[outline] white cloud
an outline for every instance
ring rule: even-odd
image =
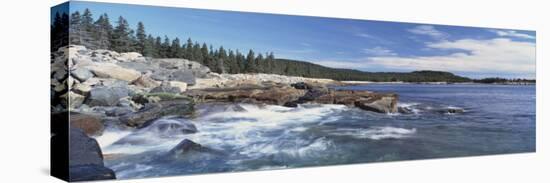
[[[520,74],[526,77],[535,78],[535,68],[536,60],[534,43],[513,41],[509,39],[501,38],[496,39],[482,40],[466,39],[451,41],[443,41],[435,43],[428,43],[426,47],[441,50],[460,50],[463,52],[456,52],[448,55],[434,56],[422,56],[404,57],[388,56],[372,57],[368,58],[369,62],[363,62],[366,64],[373,64],[388,68],[416,70],[435,70],[457,72],[475,72],[482,73],[484,72],[510,74]]]
[[[445,33],[435,29],[433,26],[429,25],[419,25],[421,26],[417,26],[411,29],[408,29],[409,32],[416,34],[422,35],[426,35],[431,37],[435,39],[443,39],[447,37],[448,35]]]
[[[536,39],[536,37],[528,34],[520,33],[516,31],[512,30],[505,31],[501,30],[498,30],[494,31],[497,35],[505,37],[513,37],[527,39]]]
[[[386,70],[390,71],[395,70],[405,71],[426,70],[433,70],[455,72],[470,73],[474,75],[488,75],[505,77],[510,76],[528,78],[535,78],[535,68],[536,60],[534,43],[514,41],[503,38],[484,40],[464,39],[453,41],[442,41],[435,43],[427,43],[427,48],[438,50],[456,50],[456,52],[447,55],[431,56],[412,56],[408,57],[392,56],[378,56],[349,61],[337,61],[329,60],[314,62],[328,67],[367,70]]]
[[[378,47],[368,48],[363,49],[363,52],[368,55],[371,56],[393,56],[397,55],[396,53],[391,50],[388,49],[383,47],[377,46]]]

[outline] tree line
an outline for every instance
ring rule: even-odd
[[[214,48],[206,43],[200,43],[189,38],[185,42],[177,37],[172,39],[167,36],[155,36],[146,32],[145,26],[142,22],[138,22],[135,30],[131,28],[127,20],[120,15],[113,25],[108,14],[101,14],[97,19],[93,19],[93,14],[88,8],[82,12],[76,11],[68,15],[64,13],[55,15],[51,27],[52,50],[56,50],[60,47],[70,44],[81,45],[91,49],[106,49],[121,52],[138,52],[147,57],[158,58],[182,58],[198,62],[210,68],[213,72],[234,74],[241,73],[262,73],[319,78],[326,78],[338,80],[377,81],[383,82],[392,81],[417,82],[468,82],[473,80],[468,78],[455,75],[447,72],[431,71],[417,71],[408,73],[396,72],[366,72],[355,70],[330,68],[304,61],[275,58],[274,52],[264,53],[257,53],[253,50],[249,50],[246,54],[236,50],[226,49],[222,46]]]

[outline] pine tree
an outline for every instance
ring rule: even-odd
[[[109,18],[107,14],[102,14],[94,24],[95,30],[94,34],[94,38],[96,41],[96,47],[102,49],[111,49],[111,44],[110,40],[112,35],[113,29],[112,24],[111,26]]]
[[[170,39],[165,35],[164,41],[162,42],[160,50],[161,50],[160,53],[160,57],[162,58],[166,58],[170,57]]]
[[[53,23],[51,27],[51,38],[52,42],[50,47],[51,51],[55,51],[59,49],[61,47],[68,45],[70,40],[69,33],[70,26],[70,22],[69,15],[65,13],[61,14],[57,12],[55,15]]]
[[[69,31],[71,36],[70,37],[70,43],[73,44],[78,45],[82,45],[83,39],[82,41],[81,31],[82,33],[81,26],[81,16],[78,10],[75,12],[71,14],[70,22],[70,26]],[[55,24],[60,23],[61,23],[61,17],[57,12],[56,14],[55,19],[54,23],[55,21],[54,27],[58,27],[60,26]]]
[[[253,51],[251,50],[249,50],[249,52],[246,58],[246,62],[245,71],[248,73],[257,73],[257,68],[255,64],[255,55]]]
[[[176,37],[172,42],[171,46],[170,47],[170,57],[173,58],[180,58],[182,57],[180,41],[179,38]]]
[[[94,32],[95,32],[93,19],[91,11],[89,9],[85,9],[82,15],[81,14],[80,27],[80,35],[81,44],[89,48],[95,49],[97,44],[96,40],[93,36]]]
[[[193,43],[191,39],[192,38],[188,38],[187,43],[185,45],[185,49],[184,58],[189,59],[187,60],[191,60],[195,59],[193,57]]]
[[[149,34],[147,37],[147,38],[144,45],[144,49],[142,53],[144,56],[149,57],[154,57],[156,56],[155,43],[155,38],[153,38],[153,36]]]
[[[158,58],[162,58],[162,44],[161,37],[159,36],[157,36],[155,40],[154,47],[155,53],[155,57]]]
[[[121,52],[128,52],[133,50],[133,46],[131,38],[131,35],[133,31],[129,28],[129,25],[127,21],[121,15],[117,21],[117,25],[114,30],[112,36],[112,40],[111,44],[114,51]]]
[[[204,65],[205,63],[205,62],[204,58],[208,57],[209,52],[206,43],[203,43],[203,44],[201,48],[201,55],[202,59],[198,60],[195,60],[198,62]]]
[[[192,51],[193,59],[191,59],[192,61],[203,60],[204,58],[202,57],[200,44],[197,41],[193,46]]]
[[[140,21],[137,26],[136,32],[137,44],[137,51],[143,54],[145,54],[145,53],[147,38],[145,30],[144,24]]]

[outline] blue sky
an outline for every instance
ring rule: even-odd
[[[125,17],[134,29],[138,21],[143,21],[148,33],[161,36],[166,35],[171,38],[178,37],[184,41],[190,36],[193,40],[245,52],[250,49],[263,53],[273,51],[276,57],[302,60],[332,67],[356,69],[366,71],[392,71],[435,70],[449,71],[457,74],[475,78],[496,76],[511,78],[521,77],[526,78],[535,78],[535,31],[530,31],[419,24],[312,17],[234,12],[147,6],[72,1],[70,6],[71,12],[83,10],[88,7],[96,17],[103,13],[109,14],[113,25],[119,15]]]

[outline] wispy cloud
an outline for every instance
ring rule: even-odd
[[[536,39],[536,37],[531,35],[517,32],[518,31],[510,30],[505,31],[503,30],[496,30],[492,31],[494,32],[498,35],[504,37],[513,37],[527,39]]]
[[[391,50],[388,49],[383,47],[377,46],[378,47],[368,48],[364,48],[362,52],[370,56],[393,56],[397,55],[396,53]]]
[[[408,29],[408,31],[414,34],[423,35],[429,36],[435,39],[443,39],[449,36],[445,33],[435,29],[433,26],[429,25],[420,25],[410,29]]]
[[[536,72],[535,43],[515,41],[504,38],[496,38],[494,39],[479,40],[473,39],[464,39],[453,41],[441,41],[433,43],[427,43],[425,48],[436,50],[453,50],[457,51],[450,54],[434,56],[401,56],[393,55],[368,57],[361,59],[340,61],[342,60],[322,60],[315,63],[329,67],[365,70],[379,69],[390,71],[438,70],[439,71],[447,71],[457,73],[469,73],[473,76],[491,76],[512,77],[535,78]]]
[[[369,64],[373,64],[388,68],[415,70],[438,70],[456,72],[486,72],[508,74],[506,73],[520,74],[526,77],[535,78],[535,65],[536,61],[535,54],[535,43],[513,41],[509,39],[499,38],[486,40],[465,39],[453,41],[443,41],[435,43],[429,43],[425,46],[429,48],[444,50],[462,50],[462,52],[455,52],[451,54],[439,56],[424,56],[402,57],[389,56],[373,57],[369,58]]]

